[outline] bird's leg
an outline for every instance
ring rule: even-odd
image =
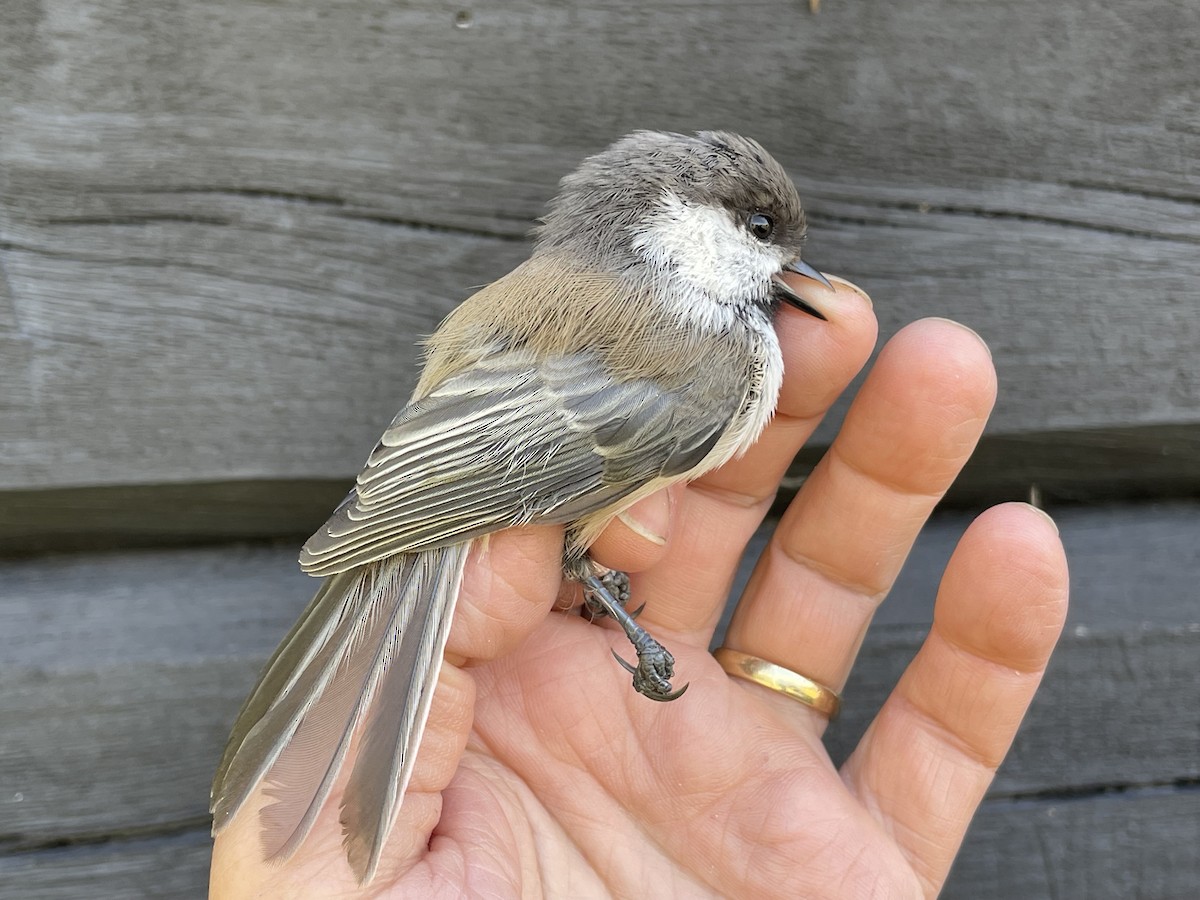
[[[619,603],[622,608],[627,608],[631,596],[629,576],[624,572],[600,567],[592,563],[593,569],[599,570],[593,572],[612,597]],[[591,619],[608,616],[605,607],[593,598],[593,592],[585,589],[584,596],[584,608]],[[629,613],[635,620],[644,608],[643,604]]]
[[[625,573],[602,569],[587,556],[570,554],[564,558],[564,576],[582,583],[584,590],[585,602],[589,608],[610,616],[619,624],[634,648],[638,658],[638,666],[630,665],[613,651],[614,658],[633,675],[634,689],[653,700],[666,701],[675,699],[685,692],[688,685],[673,691],[670,679],[674,674],[674,660],[671,653],[634,620],[641,607],[632,614],[624,609],[629,597],[629,580]]]

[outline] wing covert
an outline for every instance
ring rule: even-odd
[[[309,574],[327,575],[394,554],[450,545],[520,523],[567,523],[609,505],[656,478],[681,474],[696,466],[716,444],[742,403],[743,396],[706,397],[702,406],[689,388],[670,390],[647,378],[616,382],[590,351],[539,360],[527,351],[508,350],[479,361],[474,367],[452,376],[399,412],[372,452],[353,489],[323,527],[305,545],[299,561]]]

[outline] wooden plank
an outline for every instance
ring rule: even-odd
[[[1193,425],[1149,425],[1138,427],[1003,433],[1005,429],[989,426],[970,460],[943,500],[941,509],[980,509],[997,502],[1035,499],[1054,506],[1063,503],[1166,500],[1200,496],[1200,427]],[[778,502],[785,505],[824,453],[836,432],[845,404],[840,404],[821,427],[810,446],[802,450],[789,472]]]
[[[98,841],[133,829],[168,828],[204,821],[212,774],[237,709],[265,660],[258,656],[248,661],[216,660],[208,664],[175,666],[147,661],[124,665],[117,662],[94,671],[6,673],[6,689],[0,712],[5,741],[0,758],[0,782],[3,786],[5,844],[16,850],[35,848],[54,841]]]
[[[319,527],[347,491],[351,477],[328,479],[201,482],[143,485],[117,485],[0,491],[0,554],[19,555],[34,553],[192,545],[228,541],[279,539],[298,545]],[[986,436],[941,506],[945,509],[980,508],[991,503],[1039,496],[1044,502],[1200,496],[1200,426],[1149,426],[1138,428]],[[778,497],[777,510],[781,511],[825,450],[816,445],[801,452]]]
[[[794,2],[641,4],[614,0],[578,11],[536,0],[473,12],[469,28],[455,27],[455,11],[428,0],[385,9],[366,3],[234,3],[53,9],[23,0],[8,9],[0,46],[6,93],[0,120],[0,489],[350,477],[413,383],[412,337],[427,330],[473,286],[502,274],[527,252],[520,238],[561,176],[584,155],[634,127],[731,127],[757,136],[783,159],[810,200],[813,260],[858,279],[876,298],[885,333],[921,314],[954,314],[991,341],[1003,384],[994,435],[1200,423],[1200,372],[1190,363],[1200,342],[1197,106],[1189,67],[1200,7],[1155,0],[1132,11],[1081,0],[1049,5],[928,0],[901,5],[830,4],[815,18]],[[1137,480],[1133,465],[1113,477]]]
[[[10,636],[0,671],[5,690],[0,701],[0,797],[21,799],[4,804],[4,831],[10,842],[35,846],[54,837],[95,838],[149,825],[166,826],[204,818],[212,772],[236,711],[270,650],[307,602],[316,582],[297,571],[294,547],[233,548],[50,558],[4,565],[5,588],[0,597],[0,633]]]
[[[1003,435],[987,434],[947,496],[948,504],[981,506],[1002,499],[1029,499],[1031,492],[1052,506],[1059,502],[1091,502],[1200,496],[1200,428],[1193,426],[1148,426],[1137,428],[1119,428]]]
[[[1071,800],[985,801],[975,819],[942,896],[949,900],[996,900],[1086,897],[1096,900],[1126,900],[1131,897],[1182,900],[1193,897],[1200,870],[1200,792],[1163,790],[1118,794],[1104,794]],[[60,848],[0,857],[0,900],[58,900],[80,896],[178,898],[202,897],[207,889],[210,844],[206,830],[197,829],[177,835]]]
[[[54,839],[91,840],[144,827],[171,827],[203,818],[209,779],[232,719],[266,656],[306,603],[315,583],[295,570],[295,548],[275,546],[51,557],[0,564],[0,633],[11,636],[0,664],[0,789],[7,846],[36,847]],[[1045,685],[993,789],[996,797],[1023,797],[1043,792],[1135,787],[1200,777],[1196,735],[1200,730],[1200,626],[1194,588],[1200,577],[1200,517],[1194,504],[1157,507],[1065,512],[1060,520],[1073,564],[1074,601],[1070,624]],[[946,516],[927,529],[896,592],[881,609],[846,693],[845,711],[829,734],[831,753],[838,759],[852,746],[924,636],[937,574],[966,523],[961,516]]]
[[[345,495],[353,480],[348,478],[330,480],[246,481],[86,487],[0,492],[0,554],[21,554],[186,545],[232,541],[281,539],[297,547],[320,526]]]
[[[206,829],[195,828],[181,833],[114,841],[96,844],[73,845],[19,854],[0,854],[0,900],[76,900],[81,897],[159,900],[193,900],[207,895],[211,842]]]
[[[1017,803],[985,801],[971,827],[942,895],[947,900],[1056,900],[1060,898],[1088,898],[1092,900],[1127,900],[1132,897],[1159,900],[1192,900],[1200,877],[1200,791],[1164,789],[1124,794],[1104,794],[1069,800],[1042,800]]]

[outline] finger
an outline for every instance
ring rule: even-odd
[[[524,640],[542,621],[554,602],[561,583],[563,529],[556,526],[528,526],[495,533],[475,542],[470,551],[446,649],[446,659],[455,664],[490,660],[507,653]]]
[[[725,644],[796,671],[839,691],[874,611],[891,586],[929,513],[964,465],[979,438],[995,398],[995,375],[988,349],[974,332],[946,320],[930,319],[906,327],[888,343],[852,405],[839,435],[789,508],[754,573],[732,620]]]
[[[789,308],[782,309],[775,320],[784,356],[785,376],[776,415],[747,453],[697,480],[678,496],[674,511],[674,525],[663,562],[633,580],[638,596],[655,598],[643,615],[646,623],[689,633],[705,645],[727,598],[729,588],[745,545],[767,512],[784,472],[823,416],[868,359],[877,335],[877,323],[868,297],[857,288],[838,279],[831,298],[827,290],[820,303],[830,316],[826,323]]]
[[[773,497],[789,464],[837,398],[866,363],[877,339],[878,326],[869,297],[860,289],[841,279],[834,280],[835,292],[811,284],[803,288],[806,297],[812,294],[828,312],[828,321],[822,322],[785,306],[776,316],[775,326],[783,353],[785,375],[774,417],[754,446],[741,457],[698,479],[694,485],[723,495],[741,507]],[[788,277],[793,284],[798,276]]]
[[[1008,504],[985,512],[967,531],[952,556],[939,590],[932,631],[842,772],[847,783],[897,840],[932,897],[940,889],[973,814],[1004,757],[1040,681],[1067,614],[1068,568],[1056,528],[1046,515],[1024,504]]]

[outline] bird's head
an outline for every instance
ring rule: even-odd
[[[693,136],[647,131],[632,133],[584,162],[564,180],[537,233],[539,252],[566,252],[586,266],[648,278],[689,302],[736,308],[740,306],[773,307],[782,300],[822,319],[824,315],[783,280],[783,272],[793,271],[828,285],[823,277],[800,259],[806,228],[804,211],[794,186],[783,167],[755,141],[727,132],[701,132]]]

